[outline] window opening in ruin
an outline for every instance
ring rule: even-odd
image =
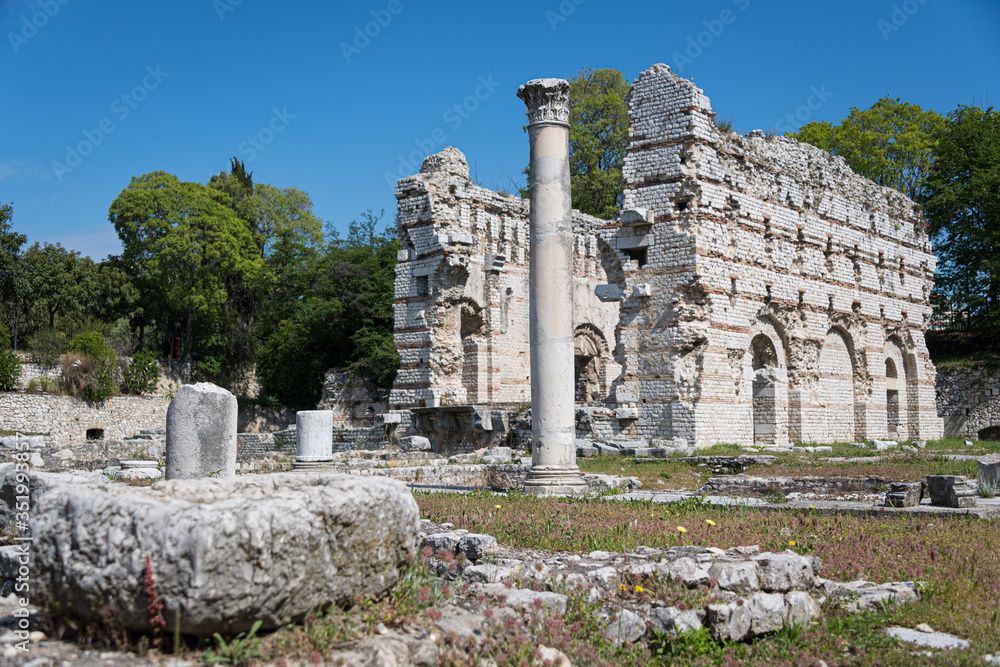
[[[97,440],[104,440],[104,429],[100,428],[92,428],[86,430],[86,440],[90,441]]]
[[[427,297],[429,294],[429,276],[416,276],[415,281],[416,297]]]
[[[772,287],[770,284],[766,284],[765,287],[766,293],[765,298],[765,302],[770,302],[772,299]]]
[[[1000,441],[1000,425],[995,426],[991,426],[981,430],[978,434],[978,440],[995,441]]]
[[[630,260],[635,261],[640,268],[646,265],[647,261],[647,248],[637,248],[635,249],[625,249],[623,252]]]

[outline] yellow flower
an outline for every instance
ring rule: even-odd
[[[789,542],[789,546],[795,546],[795,544],[796,544],[794,540],[790,540]]]
[[[816,508],[812,505],[809,505],[809,509],[814,509]]]
[[[624,584],[620,584],[619,588],[621,592],[626,592],[628,589],[626,585]]]
[[[499,510],[500,509],[502,509],[501,505],[495,505],[495,508]]]
[[[677,529],[677,531],[681,533],[685,533],[687,529],[682,526],[678,526]]]
[[[706,523],[711,526],[715,526],[716,525],[715,522],[709,519],[706,519]]]
[[[637,593],[642,593],[645,591],[644,590],[640,585],[636,585],[633,590]]]

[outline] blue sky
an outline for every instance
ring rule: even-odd
[[[0,0],[0,200],[14,203],[14,228],[35,241],[60,242],[98,260],[121,249],[107,216],[108,206],[133,177],[159,169],[198,183],[225,169],[232,155],[245,160],[256,181],[301,188],[312,196],[317,214],[342,229],[365,209],[386,210],[385,222],[392,222],[396,205],[391,181],[418,169],[420,155],[453,145],[464,151],[480,185],[511,188],[528,158],[523,102],[516,98],[517,85],[531,78],[574,75],[582,67],[621,69],[630,80],[653,63],[663,61],[704,88],[718,114],[732,115],[738,128],[792,127],[806,120],[841,120],[854,105],[864,109],[886,94],[943,112],[1000,93],[1000,3],[995,0],[841,0],[837,2],[741,0],[610,2],[603,0],[511,0],[500,3],[405,0],[363,0],[351,3],[244,0],[180,0],[169,2],[58,0]]]

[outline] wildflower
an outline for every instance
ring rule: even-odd
[[[620,584],[619,588],[621,592],[625,592],[628,590],[627,586],[623,583],[624,584]]]
[[[716,525],[715,522],[709,519],[705,519],[706,523],[711,526],[715,526]]]
[[[687,529],[682,526],[678,526],[677,529],[677,531],[681,533],[685,533]]]
[[[495,509],[502,509],[501,505],[495,505]]]
[[[814,509],[816,508],[812,505],[809,505],[809,509]]]
[[[644,590],[640,585],[636,585],[633,590],[637,593],[642,593],[645,591]]]
[[[795,546],[796,544],[794,540],[790,540],[789,542],[789,546]]]

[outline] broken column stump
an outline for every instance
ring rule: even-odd
[[[923,482],[917,482],[896,482],[890,483],[890,488],[886,496],[885,505],[889,507],[918,507],[923,496]]]
[[[928,489],[933,505],[946,507],[959,508],[975,507],[977,503],[975,485],[966,476],[942,475],[930,475],[926,477]]]

